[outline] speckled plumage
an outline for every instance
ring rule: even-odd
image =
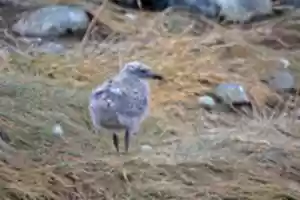
[[[152,73],[148,66],[138,61],[134,61],[126,64],[122,70],[115,76],[93,90],[90,99],[89,109],[93,125],[97,128],[103,128],[110,129],[115,131],[125,129],[128,136],[135,134],[139,131],[140,123],[144,120],[148,113],[149,102],[150,98],[150,89],[147,78],[161,79],[162,77],[156,74]],[[114,138],[116,136],[114,131]]]
[[[146,113],[148,108],[149,96],[149,88],[148,84],[146,80],[140,80],[139,78],[133,77],[126,75],[117,75],[117,76],[107,81],[93,92],[91,96],[90,105],[91,112],[95,114],[93,116],[95,126],[102,126],[103,128],[120,129],[127,127],[130,129],[134,129],[134,125],[138,119],[142,119]],[[129,132],[134,132],[133,130]]]

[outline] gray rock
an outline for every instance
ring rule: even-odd
[[[139,17],[137,15],[130,13],[126,13],[125,16],[126,17],[132,21],[134,21]]]
[[[295,89],[295,79],[288,69],[281,69],[283,70],[278,70],[271,73],[269,77],[268,77],[263,81],[266,82],[269,86],[269,87],[278,92],[290,91],[294,89]]]
[[[21,18],[18,22],[13,25],[12,30],[17,33],[23,36],[40,37],[58,36],[65,34],[70,31],[74,33],[79,32],[83,32],[87,27],[89,23],[89,18],[86,12],[79,8],[68,6],[61,6],[57,5],[55,6],[50,6],[41,8]]]
[[[253,17],[264,15],[272,13],[272,4],[271,0],[210,0],[152,0],[148,1],[144,0],[140,0],[140,1],[144,8],[145,6],[151,8],[151,9],[162,10],[168,7],[184,7],[189,9],[193,11],[198,11],[207,17],[212,18],[217,18],[220,14],[226,18],[227,20],[234,21],[244,22],[249,20]],[[137,7],[137,1],[133,0],[120,0],[122,1],[117,1],[119,4],[124,5],[131,7]],[[292,0],[285,0],[288,1],[294,1]]]
[[[43,42],[43,39],[39,37],[33,37],[35,38],[29,37],[19,37],[18,39],[23,42],[29,45],[32,44],[39,44]]]
[[[34,49],[35,52],[51,54],[60,54],[64,53],[66,49],[65,48],[62,44],[60,44],[52,42],[46,42],[48,43],[44,43],[35,48]]]
[[[216,1],[217,0],[169,0],[169,6],[172,7],[186,7],[190,9],[196,11],[200,11],[204,16],[212,18],[217,17],[220,11],[220,8]]]
[[[246,0],[215,0],[221,9],[220,14],[222,15],[228,20],[232,21],[245,22],[256,16],[260,16],[270,14],[272,13],[272,4],[271,0],[250,0],[252,1]]]
[[[300,8],[300,1],[298,0],[280,0],[279,3],[279,5],[286,6],[291,6],[296,8]]]
[[[253,17],[262,15],[271,14],[272,12],[272,4],[271,0],[250,0],[252,1],[246,0],[169,0],[169,6],[187,6],[193,10],[197,10],[204,14],[205,16],[213,18],[217,17],[220,15],[224,16],[228,20],[233,21],[244,22],[249,20]]]
[[[215,100],[211,97],[206,95],[207,96],[202,96],[198,98],[198,102],[202,107],[210,109],[214,108],[216,105],[216,104]]]
[[[217,86],[214,91],[214,95],[218,98],[224,103],[229,104],[227,105],[238,104],[249,104],[250,102],[250,101],[246,92],[243,86],[240,85],[235,83],[222,83]]]
[[[11,140],[9,136],[5,131],[0,129],[0,140],[1,138],[4,142],[9,143],[11,142]]]
[[[52,128],[52,134],[56,136],[59,136],[60,137],[64,135],[64,131],[61,125],[59,124],[55,124]]]
[[[162,10],[168,7],[169,0],[139,0],[141,4],[141,7],[144,8],[154,10]],[[114,0],[114,2],[122,6],[134,8],[138,8],[139,7],[138,2],[137,0]]]
[[[262,154],[257,155],[257,158],[260,162],[265,164],[270,167],[274,166],[283,167],[285,166],[286,165],[284,164],[289,162],[287,161],[291,159],[290,153],[285,151],[286,150],[278,148],[272,147],[261,153]]]
[[[142,145],[141,148],[142,151],[145,152],[149,152],[153,150],[152,146],[148,145]]]

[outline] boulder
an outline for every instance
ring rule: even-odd
[[[59,36],[71,32],[71,33],[84,32],[88,26],[89,22],[89,18],[86,12],[79,8],[75,7],[58,5],[50,6],[41,8],[23,17],[13,25],[12,30],[16,33],[23,36],[38,37],[42,37]]]

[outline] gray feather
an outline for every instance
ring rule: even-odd
[[[89,107],[91,116],[94,126],[98,127],[102,127],[112,129],[126,129],[133,133],[138,131],[140,122],[144,119],[148,112],[149,102],[149,93],[150,95],[149,86],[147,80],[139,77],[139,74],[132,73],[132,68],[130,72],[125,69],[121,70],[120,73],[113,78],[104,82],[104,83],[95,89],[92,93],[90,97],[90,107]],[[134,63],[134,64],[142,65],[138,63]]]

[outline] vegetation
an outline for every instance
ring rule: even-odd
[[[0,116],[1,137],[5,140],[5,134],[10,138],[6,142],[0,142],[0,196],[7,200],[116,199],[221,199],[225,200],[242,199],[256,200],[277,199],[300,199],[300,170],[299,129],[300,123],[297,118],[297,96],[286,97],[276,94],[260,81],[262,75],[280,64],[278,58],[282,57],[290,60],[296,76],[299,68],[298,44],[299,38],[297,20],[299,13],[254,24],[249,28],[238,25],[224,27],[202,19],[194,18],[178,11],[169,10],[161,14],[131,11],[137,18],[133,20],[127,18],[122,9],[111,4],[106,4],[97,17],[98,29],[105,25],[105,29],[110,29],[110,35],[103,42],[93,46],[90,39],[78,44],[64,56],[49,55],[23,56],[27,53],[3,55],[1,60],[0,99]],[[128,155],[118,155],[112,147],[110,135],[104,132],[98,135],[93,132],[87,109],[88,97],[90,89],[118,71],[120,64],[136,59],[145,62],[167,77],[167,83],[152,83],[151,115],[145,122]],[[234,81],[245,85],[255,106],[254,114],[208,112],[198,106],[197,97],[223,81]],[[52,134],[52,127],[57,123],[61,124],[65,134],[63,139]],[[143,144],[149,144],[154,148],[151,152],[145,152],[139,148]],[[265,104],[280,105],[280,112],[275,105],[270,112]]]

